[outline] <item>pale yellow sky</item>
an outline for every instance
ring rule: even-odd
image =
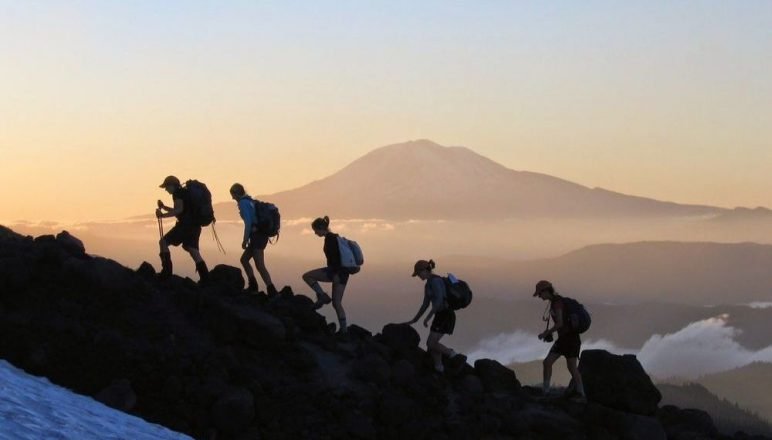
[[[215,190],[215,199],[226,200],[229,184],[240,180],[255,194],[289,189],[326,176],[374,148],[411,139],[428,138],[445,145],[464,145],[513,169],[543,172],[587,185],[661,199],[726,206],[772,206],[772,86],[768,78],[772,65],[772,2],[661,2],[537,4],[416,2],[346,3],[308,2],[303,8],[267,3],[163,2],[106,3],[102,2],[0,2],[0,52],[5,56],[0,72],[0,221],[29,220],[82,221],[112,219],[150,212],[163,192],[156,187],[167,173],[204,180]]]

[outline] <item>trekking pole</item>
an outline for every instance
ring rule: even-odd
[[[222,255],[226,255],[226,252],[220,241],[216,231],[215,224],[215,222],[212,222],[212,227],[211,229],[214,241],[215,241],[218,247],[218,250],[224,254]]]
[[[157,215],[157,219],[159,230],[159,234],[161,239],[163,239],[164,234],[163,227],[163,221],[162,217],[158,216]],[[157,205],[159,209],[163,206],[163,204],[160,199],[159,201],[158,199]]]

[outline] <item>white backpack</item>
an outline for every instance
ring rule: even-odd
[[[355,241],[349,240],[342,236],[338,236],[338,243],[341,259],[341,265],[346,268],[353,269],[357,269],[364,264],[364,257],[360,246]]]

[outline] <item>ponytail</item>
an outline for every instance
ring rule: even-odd
[[[432,260],[430,259],[428,263],[429,263],[429,270],[432,271],[436,268],[436,263]]]
[[[317,230],[322,229],[327,229],[329,228],[330,220],[328,216],[323,216],[325,217],[316,218],[312,223],[312,228]]]

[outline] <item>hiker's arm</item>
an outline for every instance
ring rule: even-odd
[[[158,208],[165,211],[171,211],[173,208],[168,207],[160,200],[158,200]]]
[[[548,329],[544,332],[544,335],[549,334],[556,332],[561,328],[563,327],[563,312],[562,308],[557,308],[555,311],[555,322],[554,326]]]
[[[172,210],[166,213],[162,213],[159,217],[163,218],[167,218],[174,217],[182,213],[184,208],[184,204],[182,200],[183,199],[174,199],[174,206]]]
[[[245,248],[249,240],[252,228],[255,222],[254,213],[254,209],[251,201],[245,198],[239,201],[238,205],[239,207],[240,215],[244,222],[244,230],[242,247]]]
[[[405,323],[406,324],[412,324],[418,321],[423,314],[424,314],[428,307],[430,303],[428,296],[425,295],[424,298],[423,302],[419,310],[415,316],[412,320]]]

